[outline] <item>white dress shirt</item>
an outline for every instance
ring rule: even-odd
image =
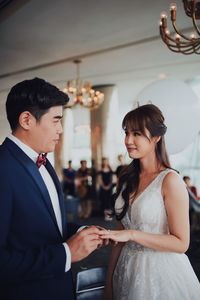
[[[58,196],[56,188],[51,176],[47,170],[44,165],[41,165],[39,169],[38,169],[43,179],[49,193],[56,219],[61,235],[63,234],[62,221],[60,208]],[[31,159],[36,163],[38,155],[38,153],[11,134],[7,137],[11,140]],[[67,260],[66,258],[65,271],[66,273],[71,267],[71,253],[67,243],[63,243],[63,245],[65,249]]]

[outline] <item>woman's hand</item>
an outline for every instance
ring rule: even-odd
[[[109,239],[116,242],[126,242],[132,240],[133,242],[133,230],[102,230],[99,234],[102,239]]]

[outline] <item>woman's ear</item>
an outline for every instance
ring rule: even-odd
[[[161,137],[162,136],[158,136],[154,137],[154,141],[156,145],[159,141],[160,141]]]
[[[29,130],[31,127],[33,123],[34,119],[33,115],[28,111],[25,111],[21,113],[19,117],[19,125],[25,130]]]

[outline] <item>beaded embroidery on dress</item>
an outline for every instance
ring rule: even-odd
[[[187,256],[183,254],[168,252],[162,252],[150,249],[133,242],[127,242],[123,247],[114,271],[113,280],[113,288],[114,300],[200,300],[200,284],[194,272]],[[166,169],[159,174],[133,202],[125,216],[121,221],[123,225],[126,229],[136,229],[147,232],[158,234],[168,234],[168,228],[167,217],[161,190],[162,182],[166,174],[170,172],[175,172],[170,169]],[[121,194],[115,202],[122,203]]]

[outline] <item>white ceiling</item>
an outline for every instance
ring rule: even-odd
[[[169,13],[169,5],[171,1],[165,0],[151,0],[147,1],[135,0],[28,0],[12,1],[0,11],[0,92],[7,92],[13,84],[19,81],[37,76],[46,79],[62,88],[67,80],[75,77],[75,67],[72,62],[74,58],[82,58],[81,71],[81,77],[91,80],[94,85],[110,84],[128,81],[138,82],[144,80],[154,80],[164,73],[169,77],[174,77],[182,79],[190,79],[200,74],[200,57],[194,54],[187,56],[171,52],[163,43],[159,35],[159,14],[164,10]],[[184,13],[182,1],[178,1],[178,18],[177,23],[180,28],[191,28],[191,20]]]

